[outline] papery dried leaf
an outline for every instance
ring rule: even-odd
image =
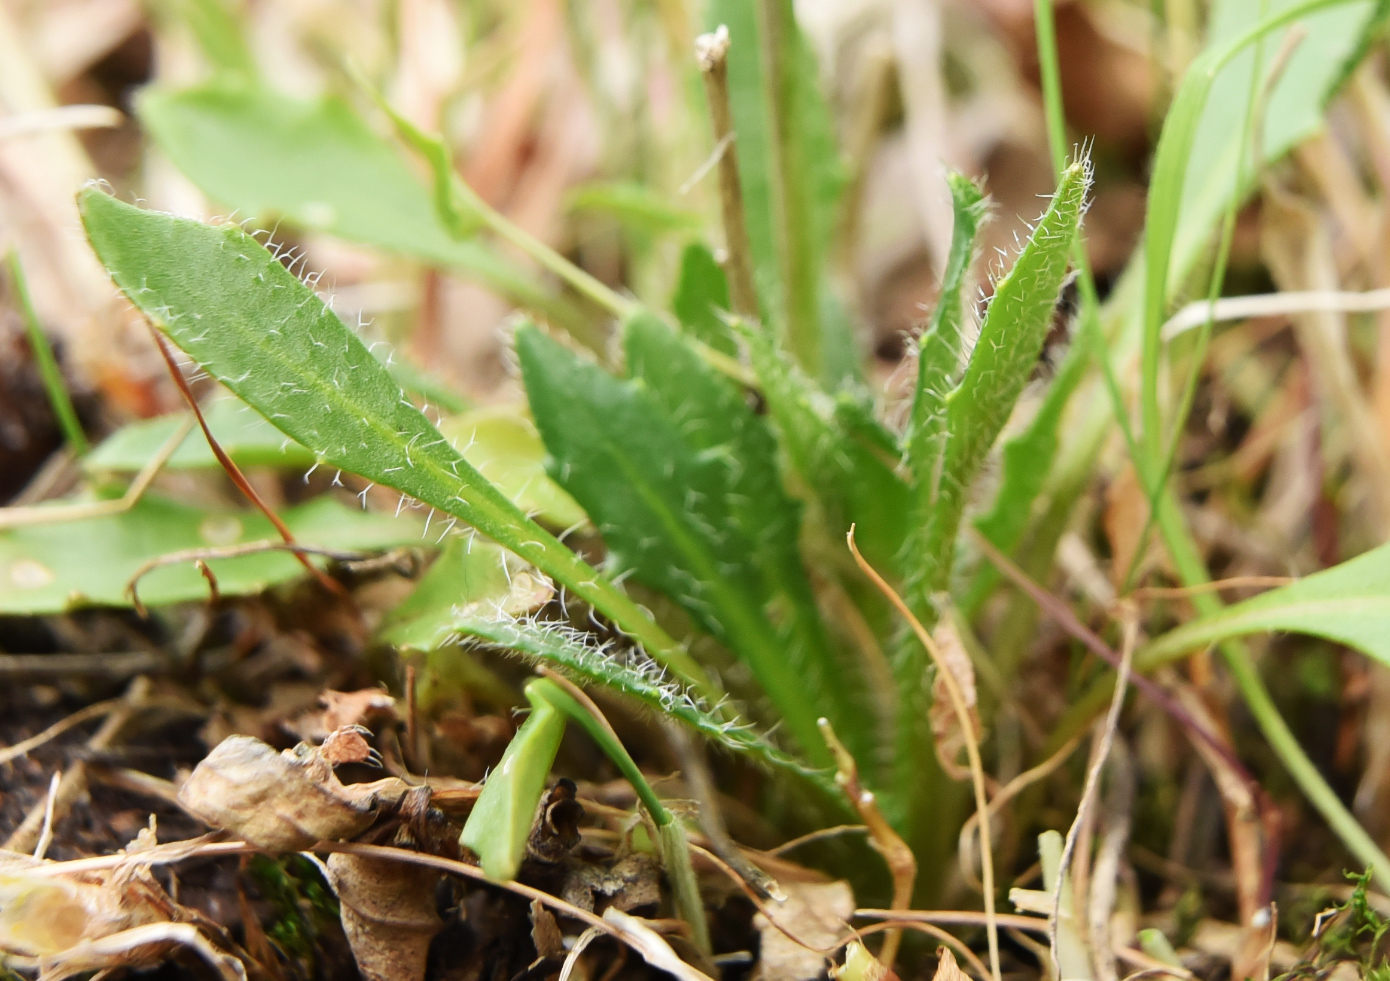
[[[538,959],[556,958],[563,959],[565,955],[562,933],[554,916],[538,899],[533,899],[530,908],[530,916],[532,924],[532,939],[537,951]]]
[[[241,961],[219,949],[192,924],[163,922],[147,924],[78,943],[60,952],[40,959],[40,981],[58,981],[79,974],[116,968],[150,966],[167,960],[175,947],[190,947],[226,981],[246,981],[246,971]]]
[[[339,897],[341,922],[362,976],[369,981],[417,981],[424,976],[429,944],[443,926],[435,905],[435,887],[440,878],[438,871],[401,862],[337,853],[327,859],[331,882]]]
[[[269,852],[303,851],[319,840],[347,840],[361,833],[371,824],[377,812],[377,801],[358,792],[349,794],[333,773],[331,764],[313,748],[305,745],[280,753],[253,737],[233,736],[220,743],[196,768],[179,791],[179,801],[189,812],[211,826],[224,829]]]
[[[970,778],[970,770],[958,762],[966,742],[943,675],[939,670],[932,685],[932,702],[929,717],[934,736],[937,755],[943,769],[952,779],[964,781]],[[943,660],[960,688],[969,714],[973,738],[977,743],[983,734],[977,709],[977,697],[973,665],[958,633],[949,619],[943,619],[932,635],[942,655]]]
[[[827,948],[839,942],[847,931],[846,924],[853,914],[855,902],[851,887],[845,880],[826,883],[786,883],[787,900],[770,908],[772,915],[805,943],[820,948]],[[818,952],[794,942],[760,913],[753,919],[761,937],[761,954],[758,975],[770,981],[812,981],[825,971],[825,957]]]
[[[160,917],[148,904],[128,901],[121,890],[99,883],[83,882],[64,877],[40,877],[7,867],[0,875],[0,949],[6,952],[37,957],[59,954],[85,941],[113,934],[134,926],[158,921]]]
[[[355,725],[340,727],[330,733],[320,746],[319,751],[325,760],[335,766],[347,763],[361,763],[373,761],[374,751],[363,734],[370,731]]]
[[[1111,547],[1111,583],[1118,590],[1122,590],[1141,543],[1140,539],[1148,518],[1148,499],[1132,464],[1125,467],[1106,489],[1106,506],[1103,516],[1103,525]]]
[[[938,949],[938,965],[932,981],[971,981],[969,975],[960,968],[950,948],[941,945]]]
[[[325,690],[319,697],[320,703],[324,706],[323,719],[324,728],[329,732],[348,726],[362,726],[370,729],[373,722],[394,722],[398,718],[395,699],[383,689],[374,688],[348,692]]]

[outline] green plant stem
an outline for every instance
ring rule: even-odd
[[[584,704],[552,678],[540,678],[527,683],[526,694],[532,701],[541,700],[557,708],[582,727],[629,782],[655,825],[659,852],[672,886],[678,913],[691,927],[693,940],[701,951],[707,954],[712,950],[702,901],[690,858],[689,846],[683,827],[665,807],[616,735],[594,706]]]
[[[30,346],[50,403],[70,450],[77,456],[84,456],[89,452],[90,446],[77,415],[53,351],[33,306],[27,283],[17,250],[11,250],[6,258],[13,290],[24,321]]]
[[[1149,505],[1144,526],[1125,575],[1122,593],[1132,585],[1160,507],[1159,498],[1170,477],[1182,434],[1195,397],[1196,387],[1208,348],[1215,318],[1215,303],[1221,294],[1233,243],[1239,200],[1239,190],[1246,176],[1246,147],[1253,154],[1258,151],[1249,145],[1257,116],[1263,111],[1259,96],[1264,43],[1262,36],[1256,44],[1255,63],[1252,69],[1249,94],[1242,123],[1234,191],[1227,203],[1213,269],[1207,293],[1209,315],[1200,330],[1165,451],[1159,461],[1147,460],[1148,468],[1157,463],[1159,469],[1145,481]],[[1267,9],[1268,0],[1261,0],[1261,14]]]
[[[791,104],[792,92],[788,79],[787,46],[795,26],[788,21],[793,17],[788,0],[757,0],[762,70],[769,118],[771,167],[770,178],[774,232],[781,283],[780,312],[785,319],[786,346],[806,373],[817,380],[823,375],[824,354],[820,328],[815,264],[806,223],[808,217],[793,206],[791,195],[804,179],[792,142],[791,128],[796,107]]]

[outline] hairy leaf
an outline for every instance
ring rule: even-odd
[[[922,473],[916,499],[920,536],[912,551],[914,566],[909,577],[915,592],[942,590],[949,575],[955,540],[968,491],[1004,425],[1035,366],[1049,327],[1052,311],[1068,267],[1070,251],[1083,210],[1090,179],[1089,165],[1078,161],[1065,170],[1055,196],[1007,275],[998,282],[962,379],[945,401],[947,439],[937,468]]]
[[[175,551],[281,540],[270,522],[258,512],[238,511],[207,512],[148,493],[128,511],[119,515],[0,531],[0,613],[33,615],[55,613],[90,605],[131,606],[125,591],[129,579],[147,562]],[[420,543],[421,524],[411,516],[392,517],[342,506],[326,496],[284,512],[281,517],[302,544],[352,550],[370,550]],[[251,594],[304,575],[304,569],[291,554],[281,551],[208,561],[223,596]],[[140,600],[149,606],[206,599],[210,587],[190,561],[153,570],[138,583]]]
[[[777,464],[777,446],[766,420],[752,411],[739,388],[708,365],[696,352],[657,317],[646,315],[633,318],[626,326],[625,345],[628,367],[633,378],[642,381],[694,451],[719,463],[726,471],[727,521],[750,546],[749,558],[761,585],[757,597],[763,609],[775,611],[783,655],[800,675],[818,710],[829,716],[838,733],[861,758],[868,758],[876,725],[861,659],[841,656],[833,646],[821,620],[799,549],[800,509],[785,492]]]
[[[966,176],[952,172],[947,178],[953,201],[954,225],[949,256],[936,306],[918,344],[918,375],[907,432],[904,437],[905,461],[919,491],[933,486],[936,468],[940,466],[946,431],[946,399],[958,379],[963,362],[964,290],[975,252],[976,235],[989,207],[982,190]]]
[[[504,494],[478,474],[405,395],[389,373],[323,301],[238,226],[212,226],[128,206],[89,187],[78,198],[83,221],[98,256],[123,292],[151,321],[212,375],[283,431],[317,454],[324,464],[361,475],[472,525],[575,592],[643,644],[648,652],[695,685],[713,690],[697,664],[623,593],[517,508]]]
[[[682,326],[693,336],[713,348],[729,355],[737,354],[737,346],[720,313],[731,309],[727,277],[708,247],[699,243],[691,243],[683,249],[679,277],[676,290],[672,300],[672,309]]]
[[[845,425],[835,400],[818,388],[767,335],[746,325],[739,325],[739,334],[746,345],[772,419],[781,437],[781,443],[807,494],[813,495],[822,509],[827,533],[839,541],[853,524],[860,549],[878,569],[896,570],[910,506],[910,491],[897,472],[897,457],[888,455],[875,437],[863,439]]]
[[[243,402],[234,398],[222,398],[203,409],[205,419],[221,447],[240,465],[246,467],[266,466],[292,468],[308,468],[315,462],[313,453],[284,435]],[[83,460],[83,467],[90,472],[128,472],[140,470],[158,453],[179,427],[187,413],[177,413],[127,424],[111,435]],[[170,470],[218,467],[218,462],[201,430],[195,428],[187,435],[164,465]]]
[[[550,455],[552,476],[579,501],[604,537],[613,565],[668,595],[686,609],[704,629],[727,644],[752,670],[804,753],[821,763],[829,759],[816,727],[817,679],[801,675],[782,649],[782,641],[765,614],[766,590],[752,558],[754,544],[733,513],[730,461],[693,447],[647,385],[619,381],[530,326],[517,333],[517,349],[532,412]]]
[[[534,425],[522,405],[484,407],[444,420],[440,425],[441,432],[452,440],[464,457],[488,480],[497,486],[522,510],[550,526],[563,530],[586,524],[588,519],[580,506],[546,473],[544,465],[545,451]]]

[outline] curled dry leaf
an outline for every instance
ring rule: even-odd
[[[335,852],[327,860],[331,883],[339,898],[341,923],[363,977],[369,981],[419,981],[424,975],[430,943],[444,925],[437,912],[435,895],[440,873],[434,869],[400,862]],[[449,852],[453,837],[442,814],[432,809],[429,786],[410,787],[397,795],[394,807],[367,837],[398,847],[411,848],[434,853]]]
[[[579,821],[584,817],[584,808],[577,799],[575,782],[561,777],[541,798],[537,814],[527,845],[528,856],[550,862],[560,862],[580,841]]]
[[[365,738],[371,732],[360,726],[350,725],[335,730],[326,737],[318,750],[324,759],[334,766],[350,763],[380,762],[379,758]]]
[[[938,948],[938,965],[932,981],[971,981],[970,977],[959,966],[952,952],[948,947],[943,946]]]
[[[303,744],[282,753],[253,737],[233,736],[222,741],[195,769],[179,791],[179,801],[189,812],[211,826],[231,832],[262,849],[272,852],[301,851],[321,840],[347,840],[363,832],[377,816],[377,794],[341,785],[330,764],[316,748]]]
[[[937,755],[943,770],[953,779],[961,781],[970,779],[970,769],[959,764],[958,760],[967,743],[950,700],[945,680],[938,671],[932,686],[932,703],[929,716],[934,736]],[[959,634],[949,619],[943,619],[933,634],[945,662],[960,687],[970,717],[974,740],[978,742],[982,733],[977,707],[977,696],[973,666]]]
[[[424,974],[429,945],[443,925],[435,906],[435,886],[440,876],[436,870],[404,863],[335,852],[327,860],[332,885],[339,896],[342,926],[363,977],[370,981],[418,981]]]
[[[84,877],[46,874],[40,870],[52,863],[17,855],[0,857],[0,954],[35,959],[45,981],[53,981],[96,970],[153,965],[166,960],[175,946],[192,947],[223,979],[246,979],[241,961],[214,943],[201,926],[218,935],[224,947],[235,947],[222,931],[194,912],[176,905],[144,869],[131,864]]]
[[[396,700],[384,689],[373,688],[349,692],[326,690],[318,697],[323,707],[323,728],[329,732],[348,726],[361,726],[369,728],[373,722],[393,722],[397,720]]]

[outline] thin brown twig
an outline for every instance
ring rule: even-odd
[[[220,598],[216,578],[206,564],[207,561],[232,558],[274,551],[292,552],[303,562],[308,562],[303,556],[316,555],[338,561],[352,561],[364,558],[366,553],[287,541],[262,540],[234,545],[200,547],[167,553],[148,560],[135,571],[127,582],[124,592],[139,615],[144,617],[148,612],[139,598],[137,588],[140,579],[158,568],[190,561],[194,562],[210,586],[210,601],[215,602]]]
[[[238,466],[225,451],[211,431],[199,404],[177,363],[162,333],[151,324],[149,329],[176,385],[194,414],[215,457],[234,484],[271,522],[287,544],[295,544],[296,540],[288,527],[252,486]],[[312,564],[304,554],[295,553],[297,560],[329,592],[351,603],[350,596],[342,585]]]
[[[1136,599],[1182,598],[1236,588],[1279,587],[1299,581],[1296,577],[1279,576],[1249,575],[1235,577],[1182,587],[1138,587],[1128,594],[1129,598]]]
[[[91,704],[65,717],[34,736],[0,750],[0,764],[8,763],[27,754],[72,728],[86,721],[107,715],[125,703],[124,698],[115,698]]]
[[[973,723],[959,682],[930,634],[899,595],[863,557],[855,545],[853,524],[847,535],[848,546],[858,566],[906,620],[935,663],[939,676],[944,681],[966,748],[974,788],[981,835],[981,874],[984,886],[983,898],[987,920],[986,928],[989,948],[992,981],[1001,981],[998,934],[995,918],[994,876],[988,801],[978,743],[974,733]]]
[[[1052,960],[1060,977],[1060,965],[1058,937],[1064,887],[1080,832],[1085,823],[1099,791],[1100,775],[1108,760],[1128,688],[1138,633],[1137,613],[1131,607],[1124,623],[1124,640],[1115,690],[1102,732],[1099,749],[1086,777],[1076,815],[1068,831],[1052,890],[1050,914],[1048,918],[1049,932],[1049,948]]]
[[[804,845],[817,841],[848,834],[868,833],[868,826],[861,824],[844,824],[822,829],[799,836],[764,852],[764,854],[779,857],[787,852]]]
[[[1167,692],[1143,674],[1137,673],[1131,678],[1134,687],[1157,705],[1191,737],[1202,741],[1232,769],[1247,786],[1257,803],[1267,838],[1262,871],[1261,899],[1267,903],[1272,893],[1279,851],[1279,814],[1265,790],[1229,747],[1201,724]],[[1001,573],[1035,602],[1044,613],[1096,656],[1118,670],[1120,658],[1102,639],[1079,620],[1065,603],[1038,585],[982,533],[970,525],[967,530],[980,550]]]
[[[991,818],[1007,803],[1028,787],[1052,774],[1072,754],[1083,738],[1078,734],[1070,739],[1050,757],[1014,778],[998,790],[988,806]],[[975,881],[974,866],[975,829],[978,823],[977,815],[972,814],[963,825],[960,832],[958,848],[962,873],[968,880]]]
[[[725,233],[727,257],[726,267],[733,310],[737,315],[756,320],[760,316],[753,276],[752,254],[748,236],[739,170],[736,138],[731,115],[727,75],[727,53],[731,42],[726,28],[722,26],[713,33],[696,38],[696,56],[704,81],[716,143],[725,147],[718,160],[721,212]]]
[[[70,522],[117,515],[128,511],[137,503],[190,432],[194,423],[193,417],[186,417],[155,454],[139,471],[119,499],[52,506],[33,505],[0,509],[0,530],[17,527]]]
[[[909,909],[916,879],[917,867],[914,854],[888,822],[878,805],[875,795],[861,785],[856,761],[840,741],[828,719],[823,718],[817,723],[837,762],[836,782],[848,796],[869,830],[871,844],[884,858],[893,882],[892,909]],[[901,941],[901,931],[887,931],[878,959],[892,972]]]

